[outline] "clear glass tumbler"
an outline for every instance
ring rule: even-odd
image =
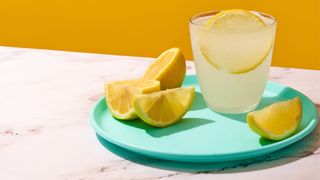
[[[263,13],[250,11],[261,18],[264,22],[265,26],[255,29],[241,29],[225,30],[206,27],[206,24],[211,17],[221,11],[204,12],[194,16],[190,20],[190,32],[194,59],[197,77],[201,90],[208,107],[215,111],[222,113],[242,113],[250,111],[256,108],[262,96],[267,80],[272,57],[276,28],[276,19],[270,15]]]

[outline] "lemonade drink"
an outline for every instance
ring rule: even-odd
[[[247,112],[256,108],[260,100],[264,90],[267,79],[272,56],[276,25],[275,19],[271,16],[262,13],[239,10],[229,10],[224,12],[218,11],[214,11],[197,15],[191,18],[190,23],[190,30],[193,54],[196,67],[196,72],[199,84],[205,100],[208,106],[215,111],[225,113],[238,113]]]

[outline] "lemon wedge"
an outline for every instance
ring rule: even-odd
[[[268,28],[261,30],[260,29],[265,27],[266,25],[262,19],[257,15],[249,11],[237,9],[222,11],[209,19],[205,25],[206,30],[200,33],[198,40],[200,50],[205,60],[217,69],[225,71],[232,74],[240,74],[248,72],[257,68],[269,55],[272,48],[274,33],[274,29]],[[251,31],[251,30],[259,29],[259,31]]]
[[[302,113],[302,108],[300,98],[296,96],[296,98],[285,101],[275,103],[260,110],[248,113],[247,118],[247,122],[250,128],[255,132],[261,136],[268,139],[275,140],[281,140],[289,137],[295,133],[298,129],[300,124]]]
[[[135,95],[140,94],[148,93],[158,91],[160,90],[160,82],[156,80],[139,79],[137,80],[129,80],[117,81],[106,84],[105,85],[105,90],[106,102],[113,116],[119,119],[124,120],[128,120],[137,118],[136,114],[134,112],[133,105],[132,107],[134,97]]]
[[[185,59],[183,55],[181,50],[178,48],[171,48],[162,53],[150,66],[146,71],[144,75],[143,76],[144,79],[148,79],[159,80],[161,83],[161,88],[162,90],[171,88],[175,88],[180,87],[184,79],[186,71],[186,68]]]
[[[136,114],[146,123],[156,127],[165,127],[173,124],[179,121],[182,117],[189,109],[193,101],[194,97],[194,87],[180,87],[182,88],[168,89],[164,91],[156,92],[148,94],[140,95],[136,96],[133,104]]]

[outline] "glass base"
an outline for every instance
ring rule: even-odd
[[[238,114],[245,113],[249,112],[253,110],[257,107],[258,104],[254,104],[254,105],[244,108],[221,108],[213,107],[209,105],[208,106],[212,111],[220,113],[229,114]]]

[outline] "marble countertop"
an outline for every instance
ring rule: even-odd
[[[152,58],[107,55],[58,51],[0,47],[0,180],[22,179],[26,180],[61,179],[65,180],[120,179],[152,180],[157,179],[213,179],[217,180],[240,179],[250,180],[257,179],[263,180],[276,179],[320,179],[320,143],[319,124],[314,132],[302,140],[280,151],[262,157],[238,162],[196,164],[198,163],[181,163],[152,159],[129,152],[100,139],[101,144],[90,125],[89,114],[93,105],[103,94],[104,81],[139,77],[151,62]],[[272,67],[269,79],[294,88],[302,92],[312,99],[320,111],[320,71]],[[193,63],[188,61],[187,66],[189,74],[195,73]]]

